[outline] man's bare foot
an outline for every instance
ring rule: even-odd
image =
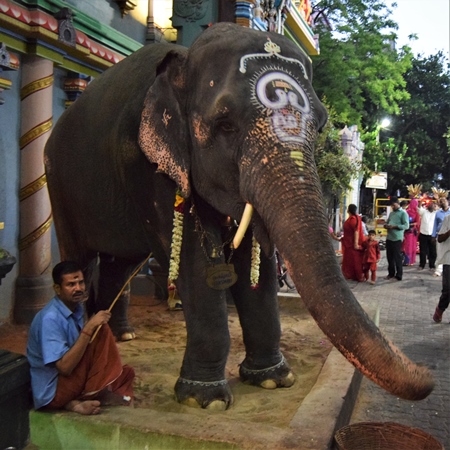
[[[84,401],[74,400],[69,402],[65,405],[65,409],[71,411],[84,415],[95,415],[99,414],[101,410],[100,407],[101,403],[97,400],[86,400]]]

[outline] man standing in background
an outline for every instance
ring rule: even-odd
[[[420,225],[419,243],[420,251],[420,255],[419,270],[423,270],[425,267],[427,259],[428,258],[430,270],[435,270],[435,264],[437,255],[436,252],[436,241],[432,237],[437,207],[436,203],[430,202],[425,209],[421,204],[418,211],[421,218]]]
[[[401,250],[404,237],[404,233],[409,227],[409,219],[407,214],[401,207],[397,197],[391,197],[390,202],[392,212],[390,213],[384,228],[388,230],[386,241],[386,254],[388,262],[388,274],[385,279],[394,281],[396,280],[401,281],[403,274],[403,266]]]
[[[446,197],[439,197],[439,205],[441,209],[437,211],[435,218],[434,226],[432,234],[435,243],[436,243],[436,239],[442,225],[442,223],[446,215],[450,214],[450,210],[448,200]],[[437,266],[433,276],[441,276],[443,268],[441,264]]]

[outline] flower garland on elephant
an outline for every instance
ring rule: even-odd
[[[185,200],[182,196],[180,191],[177,190],[174,203],[174,209],[173,226],[171,247],[169,271],[169,280],[168,285],[169,291],[174,290],[176,287],[174,282],[177,280],[179,273],[180,259],[183,236],[183,222],[184,216]],[[252,236],[251,266],[250,275],[251,289],[257,289],[259,280],[260,256],[260,246],[255,237]]]

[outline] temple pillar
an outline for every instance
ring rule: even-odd
[[[21,129],[20,140],[21,162],[21,174],[19,198],[20,202],[19,263],[19,275],[16,282],[16,296],[14,308],[14,319],[16,323],[29,324],[35,315],[53,296],[51,273],[51,238],[50,229],[52,221],[52,216],[45,173],[43,156],[44,148],[52,127],[52,108],[53,66],[52,62],[33,55],[28,55],[23,58],[22,69],[21,100]]]
[[[217,22],[218,18],[218,5],[216,1],[210,0],[173,0],[173,14],[171,19],[173,27],[177,29],[177,44],[190,47],[194,40],[210,25]]]

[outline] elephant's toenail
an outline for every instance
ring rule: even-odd
[[[131,340],[135,338],[134,333],[128,332],[124,333],[120,336],[120,341],[127,341]]]
[[[196,408],[200,408],[201,406],[195,398],[191,397],[188,398],[182,402],[180,403],[182,404],[191,407]]]
[[[277,388],[277,384],[274,380],[270,379],[266,380],[265,380],[261,383],[261,387],[265,388],[266,389],[275,389]]]
[[[206,407],[206,409],[214,411],[225,411],[227,408],[226,404],[224,401],[216,400],[212,402]]]
[[[282,386],[287,387],[289,387],[293,385],[295,381],[295,377],[293,373],[294,372],[289,372],[289,373],[282,381]]]

